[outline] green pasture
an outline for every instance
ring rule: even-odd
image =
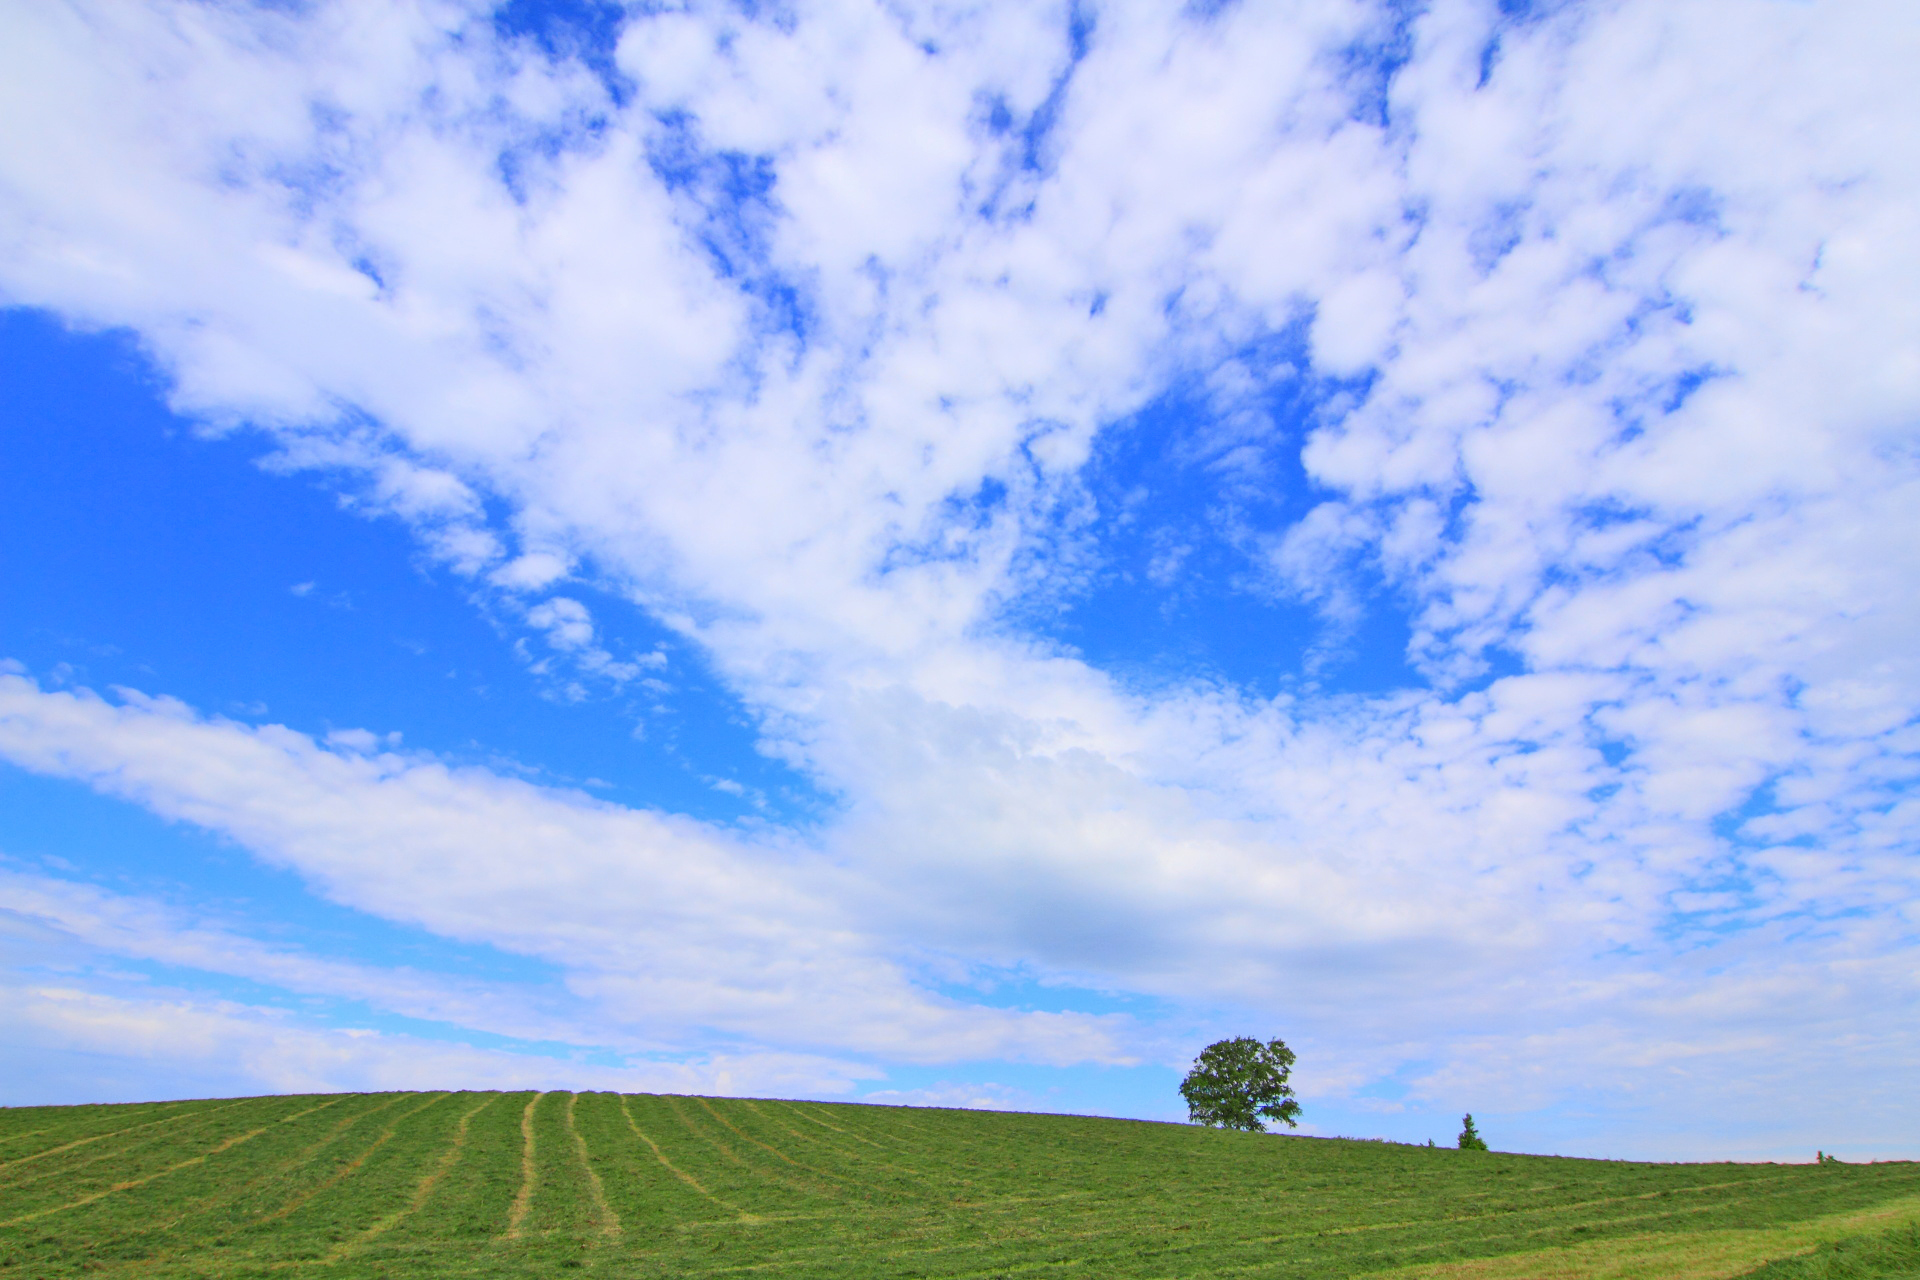
[[[1261,1135],[1107,1119],[789,1102],[560,1092],[366,1094],[0,1110],[0,1279],[75,1275],[189,1277],[553,1276],[562,1270],[619,1277],[1336,1277],[1396,1272],[1405,1277],[1709,1277],[1761,1272],[1766,1278],[1919,1275],[1920,1165],[1635,1164]]]

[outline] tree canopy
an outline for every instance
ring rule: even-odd
[[[1463,1150],[1487,1151],[1488,1147],[1477,1131],[1472,1117],[1469,1112],[1463,1119],[1463,1129],[1458,1138],[1458,1149]]]
[[[1213,1127],[1260,1132],[1265,1131],[1264,1117],[1295,1127],[1301,1109],[1287,1080],[1297,1056],[1278,1038],[1264,1044],[1249,1036],[1215,1042],[1203,1050],[1179,1087],[1193,1122]]]

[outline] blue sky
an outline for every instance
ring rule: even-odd
[[[1298,1050],[1306,1132],[1448,1140],[1469,1108],[1496,1147],[1680,1158],[1913,1155],[1920,652],[1920,381],[1912,24],[1895,4],[1072,6],[399,5],[386,10],[159,1],[12,8],[0,157],[0,974],[7,1104],[326,1088],[556,1085],[1182,1116],[1174,1085],[1199,1047],[1224,1034],[1282,1035]]]

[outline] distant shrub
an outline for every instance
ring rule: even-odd
[[[1487,1151],[1489,1148],[1476,1129],[1472,1116],[1469,1112],[1463,1118],[1463,1128],[1458,1138],[1458,1149],[1464,1150]]]

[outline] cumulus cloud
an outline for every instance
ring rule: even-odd
[[[387,753],[353,756],[130,693],[118,704],[8,683],[7,756],[227,833],[361,909],[554,959],[613,1020],[881,1055],[1096,1058],[1153,1048],[1162,1032],[995,1012],[929,997],[910,975],[933,966],[1031,965],[1061,979],[1298,1019],[1354,1049],[1352,1082],[1400,1061],[1501,1057],[1446,1035],[1468,1017],[1561,1089],[1596,1043],[1741,1022],[1744,994],[1829,962],[1830,1009],[1882,1017],[1914,996],[1884,973],[1913,947],[1920,477],[1920,293],[1914,25],[1897,4],[1787,5],[1370,5],[901,8],[827,3],[763,21],[722,6],[628,15],[612,57],[620,82],[496,32],[481,8],[424,3],[361,22],[343,5],[296,12],[157,2],[16,8],[2,82],[13,128],[0,163],[0,292],[83,325],[130,327],[170,374],[181,411],[267,433],[281,466],[326,470],[585,668],[628,679],[578,599],[541,593],[568,576],[626,595],[702,649],[782,754],[842,802],[825,831],[761,841]],[[1313,389],[1301,429],[1234,428],[1301,467],[1314,502],[1236,540],[1248,576],[1314,605],[1336,634],[1383,601],[1407,614],[1415,682],[1381,695],[1130,686],[1020,627],[1022,596],[1059,589],[1061,539],[1099,546],[1084,470],[1097,441],[1183,378],[1224,385],[1286,377]],[[1284,372],[1248,373],[1248,344],[1303,334]],[[156,745],[166,739],[260,784],[244,793]]]

